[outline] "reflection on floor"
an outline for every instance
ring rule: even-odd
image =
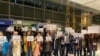
[[[98,43],[98,50],[96,52],[96,56],[100,56],[100,43]],[[68,56],[75,56],[73,54],[69,54]]]

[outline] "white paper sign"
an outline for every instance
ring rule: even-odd
[[[36,28],[34,27],[32,27],[32,31],[36,31]]]
[[[77,33],[73,33],[71,34],[75,37],[79,37],[79,34]]]
[[[2,43],[7,41],[7,37],[5,36],[0,36],[0,42]]]
[[[81,30],[82,35],[83,34],[87,34],[89,32],[86,30]]]
[[[9,27],[8,26],[7,31],[13,32],[14,31],[14,27]]]
[[[34,40],[34,36],[27,36],[27,41],[33,41]]]
[[[58,31],[62,30],[60,29],[62,28],[58,28]]]
[[[51,36],[46,36],[46,41],[52,41]]]
[[[62,31],[58,31],[57,33],[57,37],[59,37],[63,35],[63,32]]]
[[[22,31],[28,31],[28,27],[24,27],[23,26]]]
[[[100,33],[100,26],[89,26],[88,29],[88,33]]]
[[[17,24],[22,24],[22,21],[21,20],[17,20]]]
[[[47,24],[46,27],[47,30],[56,30],[57,29],[57,25],[53,24]]]
[[[42,42],[43,41],[43,37],[41,36],[39,37],[37,37],[37,41]]]
[[[44,28],[39,28],[38,31],[43,32],[44,30]]]
[[[12,36],[13,40],[21,40],[21,36]]]
[[[65,30],[67,33],[74,33],[75,32],[74,29],[73,29],[70,27],[66,27]]]

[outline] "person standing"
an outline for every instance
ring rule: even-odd
[[[81,50],[81,38],[79,37],[75,37],[74,44],[74,56],[82,56],[80,52]]]
[[[63,34],[60,38],[61,42],[60,54],[60,56],[64,56],[64,36]]]
[[[89,48],[88,46],[89,50],[90,56],[95,56],[95,52],[97,49],[97,38],[95,34],[91,34],[90,37],[89,39],[88,37],[88,41],[89,45],[88,44]]]
[[[45,40],[45,56],[51,56],[52,44],[52,39],[50,35],[50,32],[47,32]]]
[[[43,42],[43,38],[41,34],[41,32],[38,32],[35,38],[36,40],[36,45],[34,51],[33,56],[40,56],[41,54],[42,47],[41,46]]]
[[[8,46],[8,42],[7,37],[5,41],[0,40],[0,56],[7,56],[8,48],[9,44]],[[3,37],[4,35],[2,31],[0,31],[0,36]]]
[[[64,37],[64,44],[65,56],[68,56],[69,49],[70,47],[70,43],[69,34],[66,33]]]
[[[14,32],[13,33],[11,41],[13,46],[12,47],[13,52],[13,56],[21,56],[21,40],[22,42],[21,38],[19,39],[14,40],[14,37],[18,36],[18,37],[22,37],[18,35],[18,32],[16,31]]]

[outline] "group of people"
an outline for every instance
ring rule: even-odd
[[[82,53],[84,53],[84,56],[87,56],[89,52],[89,54],[91,56],[95,56],[95,52],[97,49],[97,41],[99,36],[95,34],[86,34],[82,37],[74,37],[71,33],[63,32],[64,33],[60,36],[57,36],[57,31],[52,30],[54,31],[52,31],[44,29],[44,31],[42,32],[38,31],[34,31],[28,30],[27,32],[23,32],[21,29],[21,27],[17,27],[17,29],[15,26],[14,30],[15,30],[14,32],[10,32],[6,31],[7,32],[3,34],[2,30],[1,32],[0,30],[0,36],[7,36],[7,41],[6,41],[2,43],[0,43],[0,56],[53,56],[51,55],[58,56],[70,56],[67,54],[74,54],[74,56],[82,56]],[[34,38],[34,40],[32,41],[27,41],[27,36],[33,36]],[[21,36],[21,39],[17,40],[13,40],[13,36]]]

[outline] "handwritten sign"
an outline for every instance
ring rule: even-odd
[[[62,36],[63,32],[62,31],[58,31],[57,33],[57,37],[58,37]]]
[[[21,36],[12,36],[13,40],[21,40]]]
[[[36,28],[34,27],[32,27],[32,31],[36,31]]]
[[[2,43],[7,41],[7,37],[5,36],[0,36],[0,42],[2,42]]]
[[[44,28],[39,28],[38,31],[43,32],[44,30]]]
[[[21,20],[17,20],[17,24],[22,24],[22,21]]]
[[[27,36],[27,41],[33,41],[34,40],[34,36]]]
[[[41,42],[42,40],[43,42],[43,37],[41,36],[39,37],[37,37],[37,41]]]
[[[14,31],[14,27],[9,27],[8,26],[7,31],[12,32]]]
[[[52,41],[51,36],[46,36],[46,41]]]
[[[28,27],[24,27],[23,26],[22,31],[28,31]]]

